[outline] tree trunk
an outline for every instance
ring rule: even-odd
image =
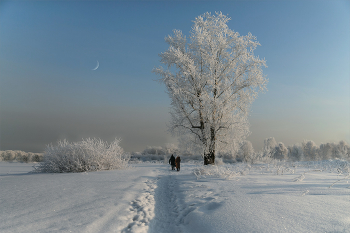
[[[209,152],[208,154],[204,154],[204,165],[213,164],[215,163],[215,153],[216,139],[215,128],[213,127],[212,126],[210,130],[211,132],[210,141]]]
[[[215,151],[210,151],[209,153],[204,155],[204,165],[215,164]]]
[[[213,164],[215,164],[215,155],[214,151],[210,152],[209,154],[205,154],[204,157],[204,165]]]

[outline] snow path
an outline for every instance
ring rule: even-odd
[[[146,185],[141,195],[130,203],[129,211],[130,210],[128,217],[132,221],[122,231],[122,233],[139,233],[143,232],[154,233],[180,233],[185,232],[185,219],[187,215],[195,209],[194,204],[187,206],[185,202],[184,189],[182,185],[189,177],[191,170],[189,169],[185,171],[178,172],[170,170],[169,166],[162,164],[158,164],[158,175],[151,177],[145,182]]]
[[[153,220],[151,221],[150,226],[149,233],[157,233],[161,232],[174,233],[179,233],[186,232],[186,218],[192,211],[196,209],[193,203],[188,205],[185,201],[185,196],[188,191],[192,189],[192,187],[187,188],[183,185],[189,180],[189,176],[195,176],[190,175],[191,169],[181,170],[183,171],[178,172],[170,170],[171,169],[166,166],[160,169],[163,175],[158,176],[157,187],[155,193],[155,215]],[[182,166],[185,168],[188,166]]]
[[[121,231],[122,233],[131,232],[135,232],[135,233],[147,231],[149,223],[154,217],[154,207],[155,203],[154,198],[154,191],[156,187],[154,179],[146,180],[144,184],[146,185],[141,194],[137,199],[131,201],[129,209],[129,215],[126,217],[132,221]]]
[[[158,233],[162,232],[173,233],[179,233],[183,232],[180,226],[183,221],[183,210],[186,209],[179,199],[179,186],[176,178],[178,174],[174,171],[171,171],[168,166],[161,164],[158,168],[158,174],[154,177],[150,177],[146,180],[144,189],[140,196],[130,202],[129,213],[128,218],[132,221],[122,231],[122,233],[139,233],[143,232]]]
[[[180,217],[179,219],[181,208],[178,202],[178,197],[176,191],[178,187],[176,176],[172,175],[166,175],[159,178],[157,184],[158,188],[156,189],[155,196],[155,217],[151,223],[149,232],[162,232],[177,233],[182,232],[179,226],[180,222]]]

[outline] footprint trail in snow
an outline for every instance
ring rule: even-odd
[[[154,208],[155,204],[154,195],[154,191],[156,187],[155,180],[147,180],[145,183],[146,187],[141,195],[136,199],[131,202],[129,208],[130,214],[128,217],[132,221],[120,232],[125,233],[142,233],[148,231],[149,223],[153,219],[154,215]]]
[[[176,190],[178,190],[178,186],[177,181],[174,175],[167,175],[160,178],[157,183],[158,187],[155,191],[155,216],[150,225],[150,232],[162,232],[177,233],[182,232],[179,225],[181,224],[179,217],[179,212],[182,210],[179,204],[177,195]]]
[[[136,233],[146,232],[153,233],[159,233],[163,232],[172,233],[179,233],[183,232],[184,219],[188,214],[194,210],[194,206],[186,207],[179,186],[177,176],[179,174],[173,171],[166,170],[163,174],[154,179],[150,179],[145,182],[146,185],[143,193],[138,198],[131,202],[129,209],[131,214],[127,217],[132,221],[123,229],[123,233],[129,232]]]

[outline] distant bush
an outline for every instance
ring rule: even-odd
[[[339,144],[333,143],[328,143],[317,146],[316,143],[310,140],[305,140],[300,144],[298,143],[293,145],[286,148],[282,142],[277,144],[273,137],[265,139],[264,144],[263,153],[262,151],[263,157],[268,157],[272,159],[280,160],[299,161],[313,161],[335,159],[343,159],[350,160],[350,147],[345,141],[340,141]]]
[[[128,166],[129,156],[124,153],[123,149],[119,146],[120,140],[117,139],[110,144],[107,143],[99,139],[84,139],[80,142],[70,143],[67,140],[59,141],[57,146],[48,145],[44,153],[44,161],[35,169],[39,172],[50,172],[54,173],[73,172],[81,172],[90,171],[107,170],[125,168]]]
[[[137,152],[132,152],[131,154],[130,161],[133,162],[150,162],[163,161],[167,156],[164,154],[146,154],[142,152],[143,153]]]
[[[181,157],[181,161],[183,162],[196,161],[201,161],[201,163],[203,159],[201,155],[196,155],[186,154],[176,153],[176,150],[173,151],[174,153],[169,153],[169,151],[165,153],[166,149],[167,148],[159,147],[149,147],[142,152],[133,152],[131,153],[130,162],[132,163],[147,162],[151,162],[155,163],[160,162],[164,163],[163,162],[167,164],[171,155],[172,154],[174,154],[174,156],[178,155]]]
[[[177,146],[173,144],[166,144],[165,147],[155,146],[149,146],[140,154],[145,155],[158,155],[162,156],[167,155],[178,153],[179,153],[179,150]]]
[[[18,150],[12,151],[14,150],[8,150],[4,151],[0,151],[0,161],[4,161],[11,162],[13,161],[18,162],[24,162],[28,163],[37,162],[41,162],[43,158],[43,153],[38,153],[26,152]]]
[[[203,155],[196,149],[192,149],[187,145],[189,147],[182,148],[180,149],[176,146],[172,144],[166,144],[165,147],[156,146],[148,147],[141,152],[132,152],[131,155],[130,161],[134,163],[143,162],[163,162],[168,163],[171,154],[178,155],[181,157],[181,162],[195,162],[195,163],[203,161]],[[243,141],[235,145],[236,149],[234,152],[230,151],[218,151],[216,158],[216,163],[222,163],[247,162],[251,162],[254,160],[256,160],[254,150],[251,141]],[[181,144],[184,145],[184,143]]]
[[[131,154],[130,161],[134,163],[141,162],[155,162],[166,161],[168,157],[172,154],[179,154],[179,151],[177,146],[173,144],[167,144],[163,147],[159,146],[149,146],[141,152],[132,152]]]
[[[166,155],[166,150],[163,148],[159,146],[159,147],[152,146],[148,146],[142,153],[142,155],[159,155],[161,156]]]

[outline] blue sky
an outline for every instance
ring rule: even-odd
[[[350,141],[350,1],[286,1],[98,1],[0,1],[0,150],[15,149],[36,152],[44,151],[46,145],[65,138],[72,141],[87,137],[98,137],[107,141],[121,136],[123,148],[127,151],[140,151],[149,146],[162,146],[166,143],[177,141],[167,133],[166,124],[169,120],[170,101],[163,86],[155,81],[158,77],[150,71],[161,64],[158,54],[168,49],[163,37],[172,34],[173,29],[180,29],[187,36],[196,17],[206,12],[220,11],[232,18],[228,26],[243,35],[251,32],[261,44],[254,54],[266,59],[268,67],[263,70],[269,80],[267,92],[260,95],[253,105],[250,117],[251,131],[249,138],[256,150],[261,149],[264,138],[271,137],[288,145],[312,139],[318,144],[327,142]],[[93,72],[98,60],[100,67]]]

